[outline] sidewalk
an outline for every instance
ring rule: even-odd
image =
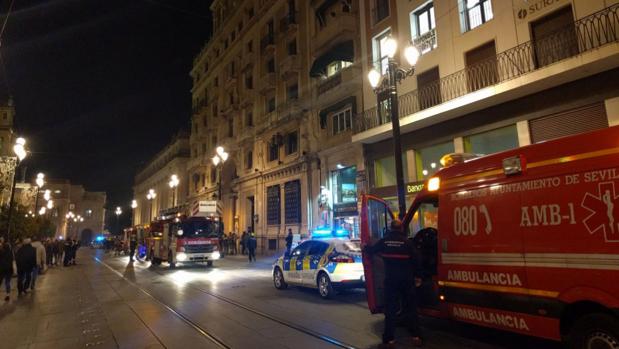
[[[260,269],[271,269],[273,265],[277,258],[283,254],[283,252],[278,253],[269,254],[261,255],[256,255],[256,261],[251,263],[253,267],[256,267]],[[233,255],[226,254],[224,258],[219,261],[219,263],[227,261],[232,261],[236,263],[242,263],[244,262],[249,264],[248,255],[237,254]]]
[[[94,251],[83,249],[78,253],[78,266],[51,268],[37,280],[36,291],[17,299],[15,279],[13,279],[13,291],[10,302],[0,303],[0,348],[52,348],[56,349],[73,348],[183,348],[191,347],[215,348],[214,344],[206,339],[160,304],[102,265],[93,260]],[[125,277],[131,278],[132,268],[127,268]]]

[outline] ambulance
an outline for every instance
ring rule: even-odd
[[[416,289],[421,313],[558,341],[563,340],[572,348],[619,348],[619,126],[599,131],[563,138],[477,158],[466,154],[451,154],[442,158],[444,167],[428,180],[423,189],[415,198],[403,220],[403,225],[418,250],[418,270],[423,276],[422,285]],[[383,236],[393,216],[388,204],[379,198],[367,195],[360,198],[361,245],[373,245]],[[363,260],[369,308],[373,314],[383,311],[383,290],[384,268],[381,258],[363,253]]]

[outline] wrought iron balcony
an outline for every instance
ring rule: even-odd
[[[473,65],[399,96],[399,117],[403,118],[426,108],[453,100],[480,89],[520,77],[543,67],[598,48],[608,44],[619,42],[619,4],[615,4],[607,8],[588,16],[537,40],[529,41],[502,52],[491,58]],[[361,113],[355,118],[354,133],[360,133],[389,122],[388,113],[372,108]]]

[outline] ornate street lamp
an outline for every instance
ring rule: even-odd
[[[146,197],[150,204],[149,215],[149,224],[152,219],[152,211],[153,201],[156,197],[157,195],[154,189],[149,189],[148,193],[146,196]]]
[[[122,213],[122,210],[120,206],[117,206],[115,211],[116,219],[117,230],[120,232],[119,218]]]
[[[221,174],[223,166],[223,165],[230,155],[225,151],[223,147],[219,146],[216,149],[216,153],[214,157],[212,159],[213,164],[218,170],[218,200],[222,200],[222,181]]]
[[[388,59],[388,68],[385,77],[380,72],[373,68],[368,74],[368,80],[377,95],[377,116],[380,110],[380,95],[388,94],[389,98],[389,106],[393,137],[395,166],[399,213],[399,218],[402,219],[406,211],[405,189],[404,184],[402,155],[398,103],[397,84],[414,74],[416,64],[420,55],[419,51],[414,46],[410,45],[404,49],[404,55],[411,68],[401,68],[399,64],[394,58],[397,51],[397,42],[393,37],[389,37],[384,43],[382,48]]]
[[[10,243],[10,237],[12,216],[14,203],[14,198],[16,183],[16,177],[17,169],[20,163],[25,159],[27,155],[27,151],[25,147],[26,141],[23,137],[18,137],[15,142],[15,145],[13,146],[13,150],[17,158],[14,170],[9,205],[9,211],[7,220],[6,241]]]
[[[177,175],[176,174],[172,174],[174,175],[171,175],[170,180],[168,183],[170,188],[171,188],[172,194],[172,207],[175,207],[176,205],[176,189],[178,186],[180,181]]]
[[[38,173],[36,178],[35,181],[37,187],[35,199],[35,204],[34,211],[36,212],[38,208],[38,199],[40,191],[40,190],[45,184],[44,178],[45,176],[42,172]]]
[[[130,206],[132,210],[131,219],[131,223],[133,227],[134,221],[135,208],[136,209],[138,207],[137,200],[133,199]]]

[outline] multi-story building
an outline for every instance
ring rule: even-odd
[[[168,145],[152,158],[143,169],[136,174],[133,187],[134,199],[137,205],[132,211],[133,225],[143,225],[148,224],[155,218],[167,210],[184,211],[182,207],[186,201],[189,183],[187,165],[189,158],[189,136],[184,130],[174,136]],[[174,187],[169,186],[172,175],[177,175],[178,185]],[[151,190],[155,195],[148,195]]]
[[[13,152],[14,135],[13,128],[15,113],[15,107],[12,98],[9,97],[6,101],[0,104],[0,205],[8,204],[13,178],[13,173],[15,166],[15,155]]]
[[[210,6],[213,13],[213,36],[196,58],[191,73],[193,80],[193,110],[191,139],[191,159],[188,166],[190,181],[189,202],[211,199],[221,199],[223,206],[222,218],[227,231],[254,231],[259,237],[259,251],[275,250],[280,247],[288,228],[295,233],[306,234],[317,225],[334,225],[333,207],[340,207],[341,217],[356,211],[356,193],[358,173],[363,173],[362,146],[349,146],[352,133],[352,117],[361,106],[361,74],[358,6],[352,1],[247,0],[243,1],[216,1]],[[215,166],[211,160],[220,145],[231,157],[222,165]],[[352,230],[355,224],[351,221],[348,226]]]
[[[15,204],[27,207],[29,212],[39,215],[39,209],[48,205],[44,197],[44,192],[49,189],[52,208],[47,210],[44,214],[49,217],[56,228],[56,237],[65,238],[69,237],[79,239],[89,243],[95,235],[104,232],[104,224],[106,197],[106,192],[94,192],[86,191],[82,185],[73,184],[68,180],[51,179],[45,183],[44,187],[39,189],[33,184],[26,182],[16,183]]]
[[[384,73],[388,60],[384,45],[386,38],[392,35],[402,48],[411,41],[421,52],[413,77],[406,78],[398,87],[405,178],[409,203],[420,182],[430,176],[440,167],[439,159],[443,154],[454,152],[487,154],[567,135],[619,124],[619,20],[619,5],[617,1],[593,0],[509,0],[505,1],[491,0],[365,0],[361,2],[363,66],[364,77],[373,68]],[[365,78],[363,113],[356,118],[353,141],[364,145],[371,192],[392,201],[397,212],[392,131],[389,115],[389,100],[379,94],[378,98]],[[394,57],[406,67],[405,58],[398,54]]]

